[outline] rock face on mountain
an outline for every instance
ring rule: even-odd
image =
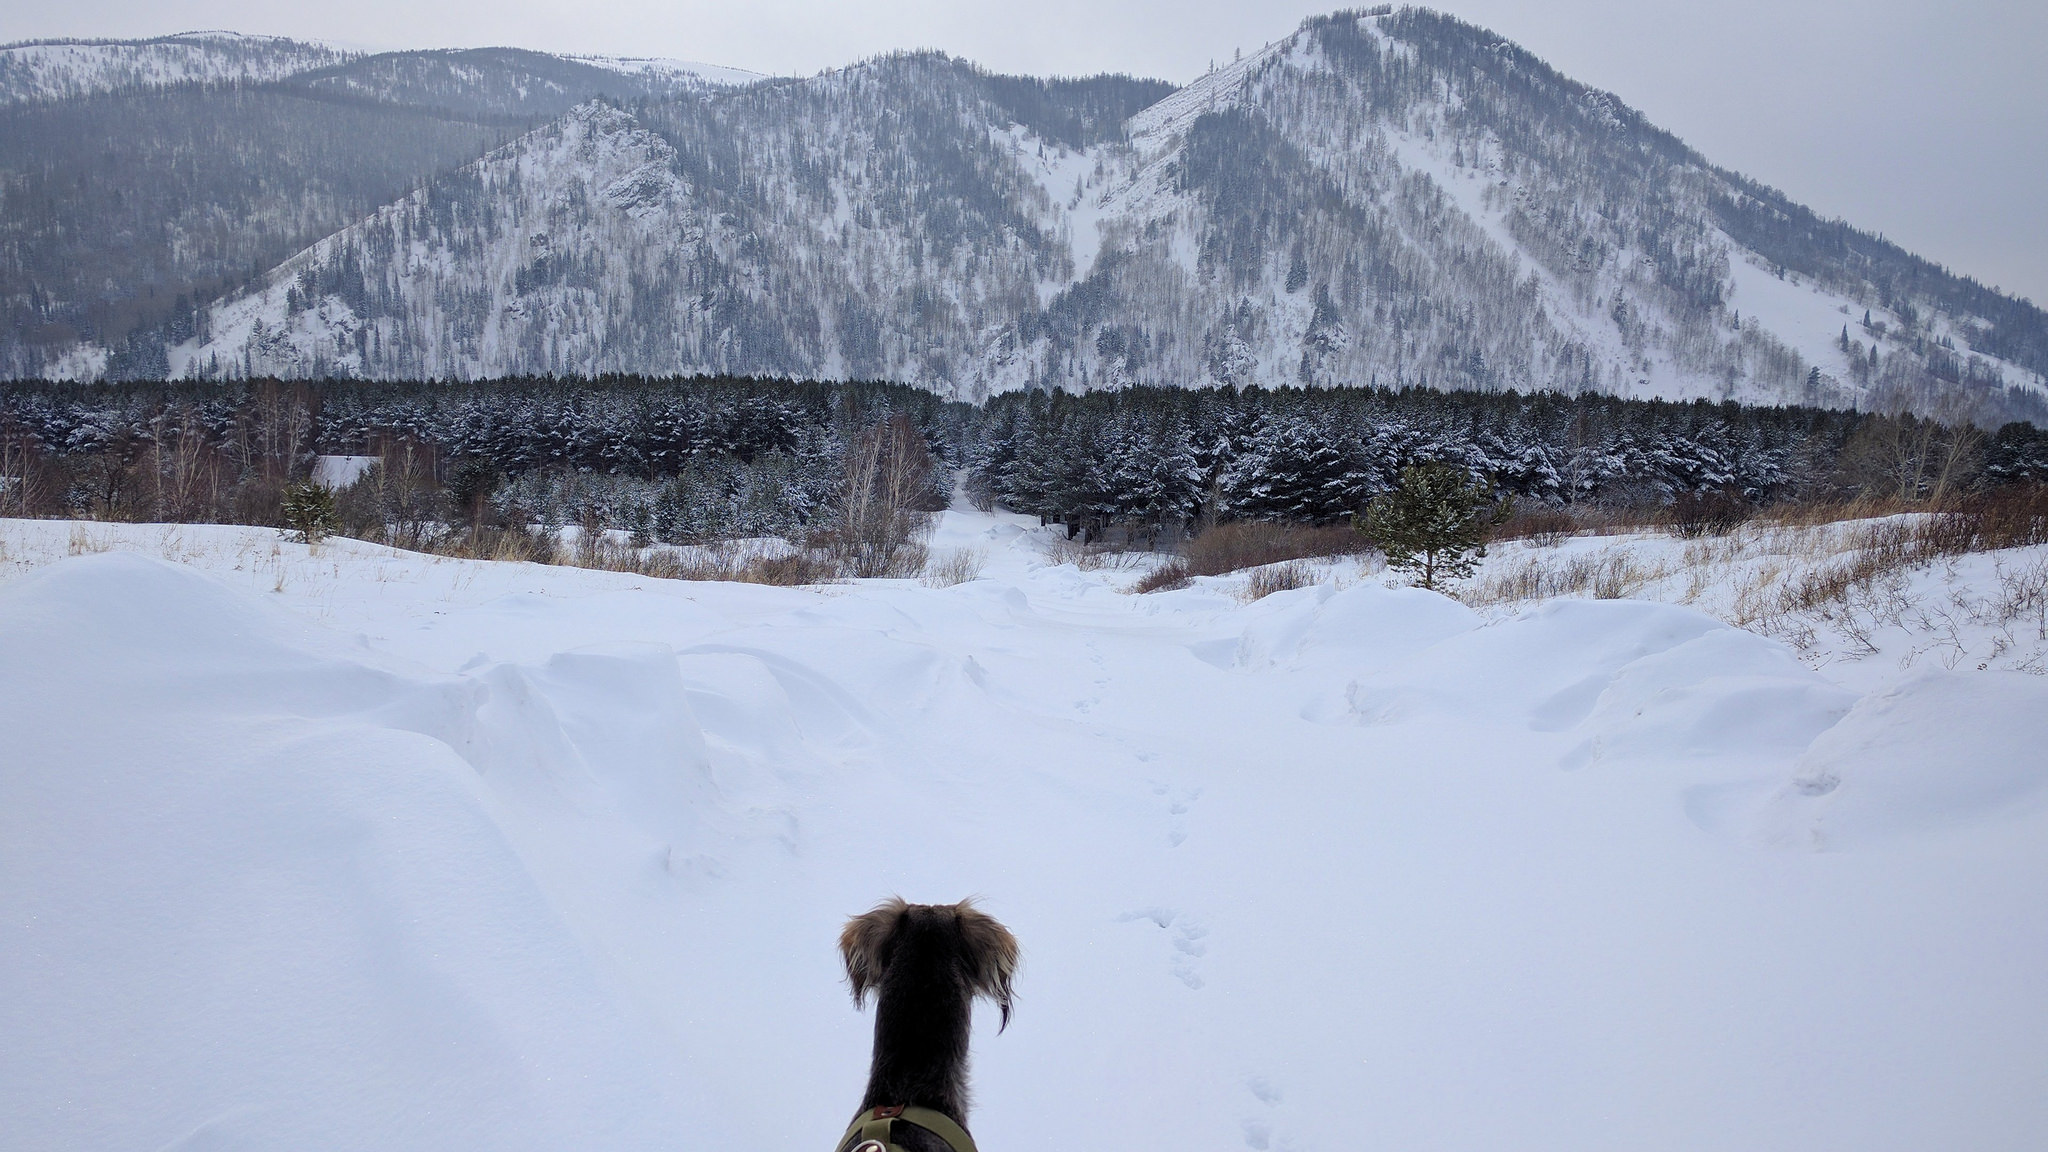
[[[18,350],[16,363],[93,370],[110,363],[187,376],[346,375],[403,378],[699,372],[898,380],[969,400],[1027,387],[1379,384],[1455,389],[1532,389],[1947,410],[1988,419],[2048,416],[2048,316],[1711,164],[1608,94],[1580,86],[1493,34],[1427,10],[1336,13],[1183,88],[1119,77],[1059,82],[995,76],[932,53],[890,56],[815,78],[594,100],[420,187],[170,324],[134,332],[110,362],[91,336]]]

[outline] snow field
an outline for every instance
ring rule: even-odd
[[[1082,1145],[1236,1148],[2025,1148],[2048,1121],[2048,1003],[2039,983],[2048,872],[2048,679],[1945,660],[1879,631],[1881,657],[1779,643],[1680,604],[1586,598],[1469,607],[1338,564],[1325,583],[1243,603],[1231,577],[1140,598],[1122,593],[1134,572],[1047,563],[1048,534],[1014,518],[948,512],[932,547],[982,553],[981,578],[938,589],[896,580],[792,590],[426,557],[340,540],[308,549],[253,528],[0,523],[0,1031],[0,1112],[21,1147],[823,1147],[859,1097],[870,1021],[847,1004],[831,946],[842,918],[889,894],[944,901],[977,892],[1025,945],[1018,1012],[1007,1034],[978,1024],[976,1137],[991,1150],[1027,1144],[1056,1121]],[[1525,558],[1625,547],[1645,572],[1684,561],[1686,543],[1648,539],[1499,548],[1480,577]],[[1742,567],[1791,544],[1729,541],[1699,602],[1718,611]],[[1913,574],[1910,594],[1973,587],[2003,555]],[[1678,598],[1691,584],[1677,572],[1635,590]]]

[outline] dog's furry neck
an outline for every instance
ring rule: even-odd
[[[908,1104],[935,1109],[965,1126],[968,1107],[967,1079],[973,993],[963,977],[957,935],[908,917],[894,942],[888,965],[877,988],[876,1020],[870,1077],[861,1108]]]

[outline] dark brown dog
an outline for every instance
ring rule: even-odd
[[[977,995],[991,999],[1000,1010],[1004,1028],[1009,1020],[1018,946],[1010,931],[967,901],[949,905],[915,905],[896,898],[848,921],[839,944],[856,1005],[862,1005],[871,990],[877,999],[871,1072],[861,1106],[863,1116],[878,1108],[929,1108],[965,1129],[969,1100],[967,1082],[972,1002]],[[948,1152],[948,1141],[913,1123],[897,1121],[889,1141],[911,1152]]]

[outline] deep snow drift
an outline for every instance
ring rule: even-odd
[[[1047,1139],[1086,1148],[2020,1149],[2048,1130],[2048,678],[1917,665],[1840,680],[1776,642],[1666,603],[1566,600],[1482,615],[1438,595],[1361,580],[1239,603],[1217,585],[1132,598],[1108,575],[1045,564],[1042,536],[1002,519],[952,513],[937,544],[986,549],[987,576],[941,591],[902,581],[790,590],[425,558],[339,540],[311,550],[257,529],[0,524],[0,1145],[24,1148],[827,1148],[859,1097],[870,1021],[848,1004],[831,946],[842,918],[891,893],[936,902],[978,892],[1026,948],[1010,1031],[977,1026],[975,1133],[991,1152]]]

